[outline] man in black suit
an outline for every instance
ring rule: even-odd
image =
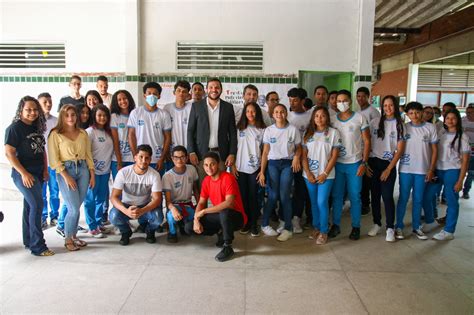
[[[202,165],[203,156],[209,151],[213,151],[219,154],[221,161],[219,166],[221,170],[234,164],[237,151],[237,135],[235,123],[235,117],[233,105],[220,99],[222,91],[222,82],[217,78],[210,78],[207,83],[207,98],[193,104],[189,117],[187,133],[187,147],[189,154],[190,162],[197,167],[201,182],[206,175]]]

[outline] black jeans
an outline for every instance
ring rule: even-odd
[[[231,245],[234,238],[234,232],[242,228],[244,223],[243,217],[241,213],[233,209],[228,208],[216,213],[207,214],[200,218],[200,222],[203,227],[203,231],[202,235],[210,236],[216,234],[220,231],[222,231],[224,241],[226,245]],[[194,233],[193,227],[194,221],[190,221],[185,224],[185,230],[189,235]]]
[[[372,186],[372,182],[373,182],[372,178],[369,177],[364,174],[362,180],[361,199],[362,207],[369,207],[371,203],[370,199]]]
[[[297,217],[301,218],[304,210],[307,218],[307,222],[312,223],[312,216],[311,205],[306,185],[303,174],[301,170],[300,172],[294,173],[294,190],[292,202],[293,206],[293,216],[297,216]]]
[[[386,224],[386,228],[394,228],[395,206],[393,195],[396,178],[396,168],[392,169],[388,178],[384,181],[380,181],[380,176],[390,163],[389,161],[373,157],[369,159],[369,165],[373,172],[371,183],[372,183],[371,189],[372,207],[373,220],[374,224],[381,226],[381,198],[382,198],[385,206]]]
[[[239,172],[239,175],[237,179],[242,200],[245,212],[248,217],[248,221],[247,225],[251,227],[256,227],[259,214],[259,206],[257,200],[258,184],[256,179],[258,174],[258,170],[256,173],[250,174]]]

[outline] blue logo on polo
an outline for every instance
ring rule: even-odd
[[[339,157],[343,157],[347,155],[346,148],[342,145],[340,146]]]
[[[119,123],[118,127],[122,129],[125,128],[126,128],[126,124],[124,123]]]
[[[397,133],[395,131],[391,131],[390,136],[390,138],[395,139],[397,137]]]
[[[407,140],[411,139],[411,135],[407,133],[405,136],[405,140]]]
[[[403,154],[400,159],[400,163],[404,165],[409,165],[410,159],[410,154]]]
[[[318,160],[314,160],[308,159],[308,162],[310,171],[317,171],[319,168],[319,162]]]
[[[98,139],[99,142],[105,142],[106,141],[105,137],[99,136]]]
[[[95,170],[100,171],[104,170],[105,166],[105,161],[100,161],[95,159],[93,160],[94,164]]]
[[[188,118],[186,117],[185,116],[182,120],[182,124],[188,124]]]
[[[270,139],[270,143],[276,143],[277,141],[278,140],[274,137],[271,137]]]
[[[144,120],[138,120],[138,126],[144,126],[145,124]]]
[[[173,119],[174,120],[172,116],[170,118],[171,123],[173,123]]]
[[[181,182],[175,182],[174,184],[174,188],[177,189],[181,187],[182,186]]]
[[[377,137],[378,129],[374,129],[372,133],[375,137],[376,135]]]
[[[255,155],[250,154],[249,156],[249,160],[248,165],[253,168],[254,168],[258,167],[259,163],[259,158]]]
[[[384,151],[383,155],[383,159],[386,160],[392,161],[391,160],[393,159],[394,155],[394,153],[389,151]]]
[[[127,154],[131,152],[129,144],[127,141],[119,141],[120,150],[123,154]]]
[[[314,142],[314,138],[312,137],[308,139],[307,142],[308,143]]]
[[[240,131],[239,133],[239,137],[245,137],[245,131]]]

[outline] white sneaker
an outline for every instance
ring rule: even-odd
[[[105,235],[101,232],[102,231],[98,228],[94,230],[90,230],[90,234],[91,234],[93,238],[105,238]]]
[[[277,237],[277,240],[283,242],[289,240],[291,238],[292,238],[293,233],[287,230],[283,230],[281,234]]]
[[[432,239],[442,241],[446,240],[450,240],[454,239],[454,234],[452,233],[447,232],[443,230],[441,230],[441,231],[433,236]]]
[[[278,233],[269,225],[267,226],[266,226],[261,228],[263,233],[267,236],[278,236]]]
[[[398,228],[395,231],[395,238],[401,240],[405,239],[404,238],[403,232],[402,229]]]
[[[413,235],[414,233],[416,237],[421,240],[427,240],[428,238],[429,237],[425,235],[421,228],[421,227],[416,230],[413,230]]]
[[[294,233],[297,234],[303,233],[303,230],[300,224],[300,218],[296,216],[294,216],[292,220],[293,230]]]
[[[279,221],[279,225],[276,231],[279,235],[284,229],[285,222],[281,220]]]
[[[435,220],[433,223],[425,224],[422,226],[422,231],[425,233],[431,232],[431,231],[439,226],[439,225]]]
[[[386,236],[385,240],[388,242],[395,242],[396,238],[395,240],[395,233],[394,229],[390,228],[389,227],[386,231]]]
[[[372,237],[376,236],[381,228],[382,227],[377,224],[373,224],[375,225],[369,230],[368,235],[368,236],[372,236]]]

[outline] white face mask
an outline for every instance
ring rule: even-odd
[[[337,102],[337,109],[341,112],[345,112],[349,109],[350,105],[349,102]]]

